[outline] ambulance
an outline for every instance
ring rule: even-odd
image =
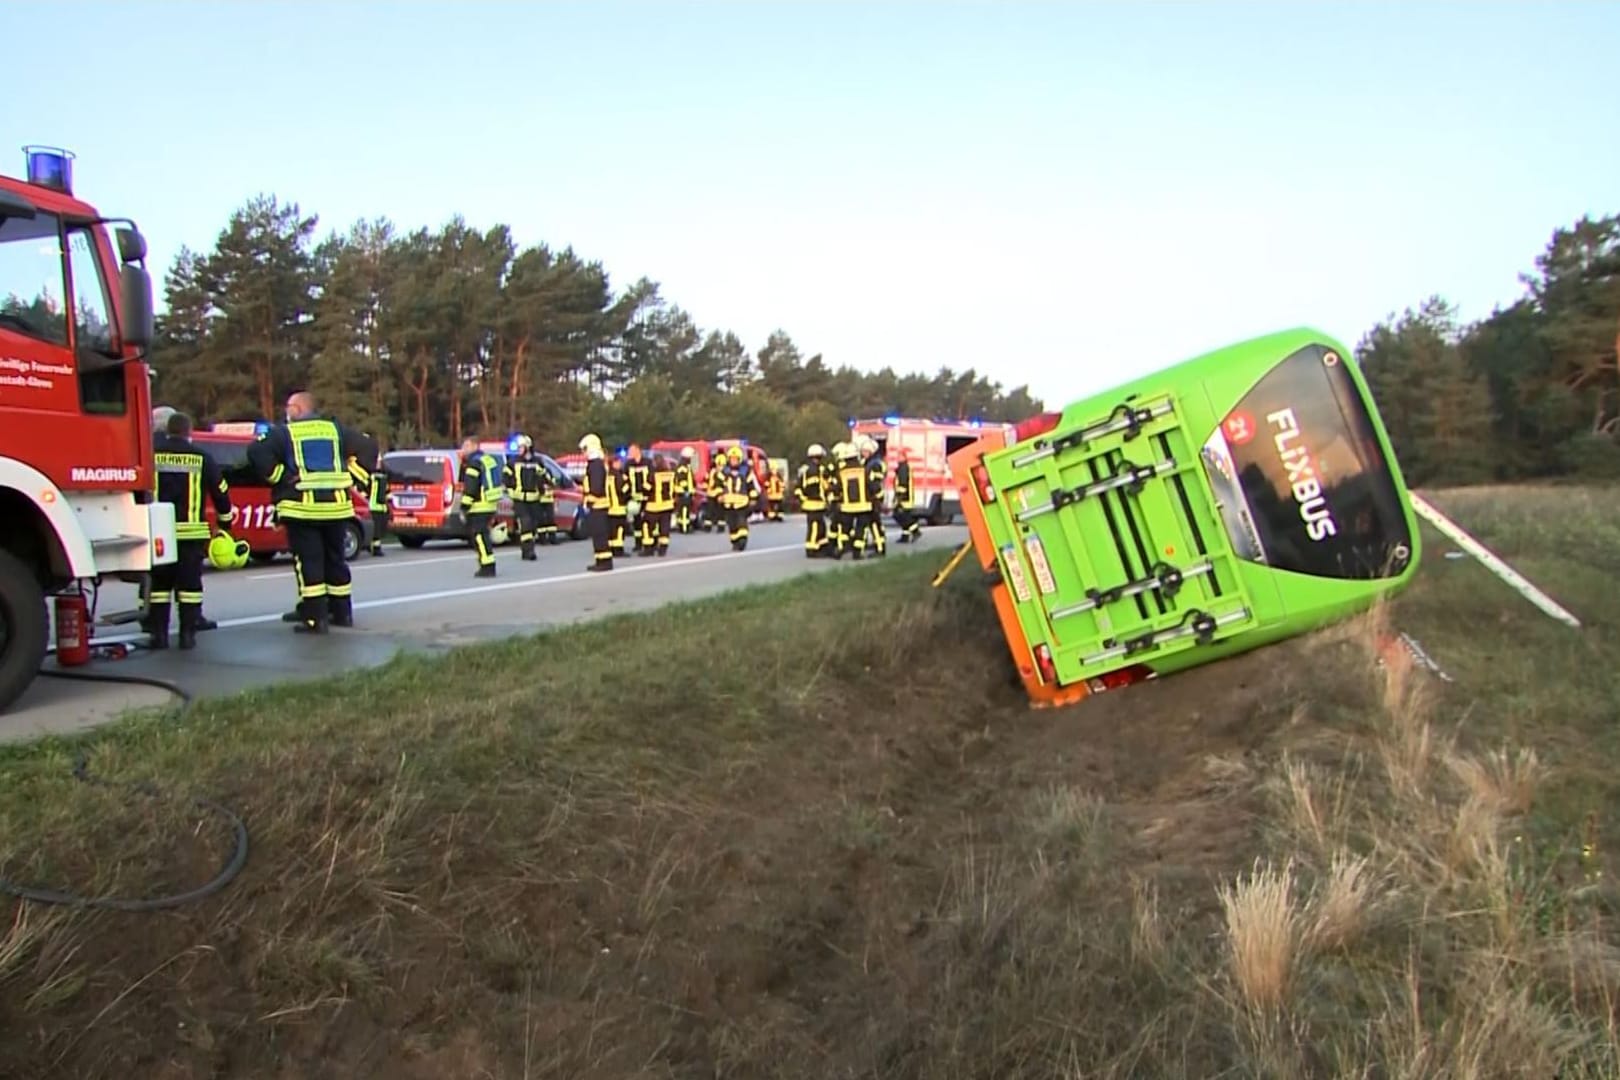
[[[891,416],[874,419],[855,420],[850,424],[851,436],[869,435],[878,445],[887,465],[884,501],[886,511],[893,512],[894,471],[900,460],[900,448],[908,449],[914,495],[913,506],[930,525],[945,525],[961,514],[961,497],[948,462],[950,456],[995,431],[1007,436],[1013,425],[968,421],[948,421]]]
[[[253,560],[266,563],[290,552],[285,528],[277,522],[270,486],[253,472],[248,463],[248,449],[270,425],[249,421],[214,424],[192,433],[193,443],[207,452],[219,466],[229,489],[229,495],[237,520],[227,531],[235,538],[247,543]],[[373,530],[367,491],[354,488],[350,492],[356,515],[346,531],[344,546],[345,559],[352,560],[369,548]],[[211,501],[204,499],[209,526],[217,528],[216,515]]]

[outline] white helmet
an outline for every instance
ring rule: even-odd
[[[682,447],[681,456],[685,460],[689,461],[695,459],[695,451],[693,447],[689,445]]]
[[[531,449],[533,445],[532,439],[525,434],[519,434],[516,439],[516,445],[520,451]]]
[[[877,447],[876,441],[870,435],[862,434],[856,439],[856,448],[859,453],[866,454],[870,454],[876,451]]]
[[[824,456],[826,452],[823,446],[818,443],[813,443],[808,447],[807,456],[812,457],[819,457]]]
[[[602,446],[599,436],[594,433],[588,433],[579,441],[578,448],[586,453],[587,458],[599,458],[603,456]]]

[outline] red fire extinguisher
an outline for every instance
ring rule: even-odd
[[[59,665],[65,667],[86,665],[90,658],[90,635],[88,623],[86,599],[83,592],[59,593],[55,598],[56,644],[56,658]]]

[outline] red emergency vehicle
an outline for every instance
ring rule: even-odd
[[[259,562],[269,562],[290,551],[285,528],[276,519],[270,486],[257,476],[248,465],[247,450],[256,440],[261,429],[269,426],[250,422],[212,424],[207,430],[194,431],[192,441],[210,454],[222,471],[237,520],[227,531],[234,537],[247,543],[252,557]],[[346,532],[344,551],[346,560],[356,559],[361,552],[368,550],[374,528],[369,507],[369,492],[356,487],[350,491],[356,516]],[[218,528],[213,503],[205,501],[207,516],[211,527]]]
[[[455,449],[394,450],[384,455],[384,468],[388,476],[389,532],[397,537],[406,548],[420,548],[429,540],[449,539],[472,543],[461,507],[461,454]],[[557,485],[554,515],[560,532],[577,539],[583,536],[582,494],[577,483],[557,461],[543,454],[538,455]],[[492,530],[492,538],[497,545],[516,538],[515,519],[510,497],[500,500]],[[507,444],[491,443],[480,446],[505,461]]]
[[[144,263],[147,243],[132,222],[107,219],[72,193],[73,154],[48,148],[26,147],[27,179],[0,177],[0,711],[10,705],[30,685],[46,655],[49,624],[44,597],[56,594],[58,658],[65,663],[85,660],[95,614],[83,591],[107,579],[145,583],[153,566],[174,562],[176,548],[173,506],[155,500],[148,350],[154,333],[152,282]]]
[[[949,456],[991,432],[1011,432],[1012,425],[974,421],[951,421],[887,416],[882,418],[857,420],[851,424],[851,436],[868,435],[880,446],[886,464],[885,503],[892,510],[894,474],[902,447],[909,451],[914,496],[913,505],[930,525],[946,525],[961,513],[961,497],[948,462]]]

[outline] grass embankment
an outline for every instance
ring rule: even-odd
[[[255,836],[249,869],[221,895],[178,912],[140,917],[9,906],[0,929],[0,1075],[201,1077],[1044,1076],[1612,1076],[1620,1059],[1613,1015],[1620,984],[1609,839],[1619,825],[1620,493],[1485,491],[1442,494],[1435,500],[1588,622],[1583,633],[1560,627],[1433,538],[1420,583],[1389,610],[1319,635],[1053,713],[1030,713],[1006,678],[1005,652],[970,571],[936,593],[925,586],[943,555],[888,563],[726,597],[222,702],[105,731],[87,740],[95,772],[205,791],[244,813]],[[6,751],[0,800],[0,873],[91,890],[150,893],[207,879],[227,847],[223,829],[183,808],[73,784],[66,746]],[[1379,627],[1410,631],[1456,680],[1446,684],[1398,659],[1379,665]]]

